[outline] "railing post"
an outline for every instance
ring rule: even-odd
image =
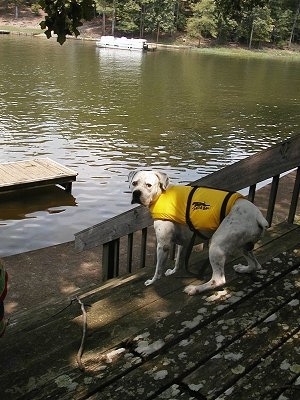
[[[248,196],[248,200],[252,202],[254,202],[256,191],[256,184],[254,184],[250,186]]]
[[[132,268],[133,252],[133,233],[129,233],[131,234],[128,234],[127,247],[127,272],[130,273],[132,272]]]
[[[298,167],[296,176],[295,181],[292,197],[291,203],[289,211],[288,219],[288,223],[292,223],[294,222],[297,206],[299,196],[300,184],[300,167]]]
[[[141,268],[144,268],[146,264],[146,255],[147,239],[147,235],[148,231],[147,228],[143,228],[142,231],[141,249]]]
[[[273,217],[276,199],[278,188],[279,183],[279,179],[280,175],[275,175],[277,176],[274,176],[272,181],[269,199],[269,201],[266,219],[268,221],[269,225],[270,226],[271,226]]]
[[[119,254],[120,240],[116,239],[103,245],[102,269],[102,277],[103,281],[117,277],[119,274]]]

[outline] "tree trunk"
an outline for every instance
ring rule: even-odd
[[[102,35],[105,35],[106,31],[106,14],[105,9],[102,14]]]
[[[254,20],[253,20],[251,28],[251,31],[249,40],[249,44],[248,48],[251,49],[252,43],[253,34],[254,30]]]
[[[114,36],[115,28],[115,1],[113,1],[113,5],[112,18],[112,36]]]
[[[174,15],[176,15],[175,20],[176,31],[177,30],[178,30],[179,13],[180,7],[180,0],[177,0],[176,11],[175,13],[175,3],[174,6]]]
[[[160,32],[160,23],[158,23],[157,30],[156,44],[157,43],[158,43]]]
[[[140,20],[140,38],[143,38],[144,34],[144,6],[142,3],[141,7]]]

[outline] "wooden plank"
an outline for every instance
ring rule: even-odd
[[[75,248],[79,251],[97,246],[122,237],[153,224],[153,220],[150,215],[149,210],[145,207],[140,206],[123,213],[117,216],[79,232],[75,234]]]
[[[174,384],[169,388],[156,397],[155,398],[155,399],[160,400],[168,400],[172,399],[173,400],[198,400],[193,396],[192,396],[190,392],[187,388],[183,387],[181,387],[177,384]]]
[[[222,351],[219,351],[207,361],[182,381],[191,388],[196,388],[195,393],[199,393],[208,400],[216,398],[226,391],[239,379],[244,377],[264,359],[271,358],[281,344],[287,342],[291,336],[299,333],[299,325],[297,321],[298,307],[294,305],[295,301],[299,306],[299,300],[292,299],[289,303],[272,314],[251,329],[246,330],[242,336],[226,347],[222,346]],[[261,396],[267,388],[255,380],[251,382],[246,378],[248,384],[247,399],[266,398],[258,395],[259,391]],[[267,377],[268,386],[272,387],[276,385],[276,382],[280,382],[280,370],[278,370]],[[284,380],[283,383],[289,383],[290,379]],[[266,368],[266,361],[262,366]],[[294,356],[290,355],[291,361]]]
[[[66,185],[71,182],[76,180],[77,173],[74,171],[48,158],[40,158],[38,159],[28,160],[17,162],[0,164],[0,192],[44,185],[53,184],[59,184]]]
[[[247,392],[247,400],[253,399],[254,400],[258,399],[271,400],[278,397],[283,393],[290,389],[296,389],[296,386],[293,386],[296,379],[299,375],[299,368],[300,352],[299,345],[300,335],[298,331],[279,347],[262,359],[254,368],[241,378],[223,394],[218,396],[216,400],[242,400],[244,392]],[[291,397],[287,396],[282,398],[290,399]],[[300,388],[298,386],[298,397]]]
[[[282,400],[299,400],[299,387],[300,377],[298,376],[297,380],[290,385],[291,386],[286,387],[285,391],[282,394],[280,399],[280,397],[277,399]]]

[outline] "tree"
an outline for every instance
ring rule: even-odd
[[[274,26],[274,21],[271,17],[271,13],[269,7],[255,7],[251,13],[251,18],[252,20],[250,37],[249,42],[249,48],[252,48],[252,41],[261,42],[271,42],[271,36]]]
[[[122,16],[119,18],[118,25],[118,30],[122,31],[123,32],[134,32],[138,31],[139,27],[140,10],[140,6],[136,1],[132,0],[128,0],[123,3],[122,5],[121,1],[118,8],[119,15]]]
[[[198,38],[199,42],[199,47],[201,42],[202,37],[205,36],[217,37],[217,20],[215,12],[216,11],[215,2],[212,0],[202,0],[199,2],[192,6],[193,17],[189,18],[187,25],[187,31],[190,36]]]
[[[102,18],[102,35],[105,35],[106,33],[106,16],[109,15],[111,16],[113,13],[113,9],[110,3],[112,2],[105,0],[95,0],[94,5],[95,3],[95,8],[97,13],[101,14]]]
[[[274,23],[273,37],[273,41],[276,43],[280,43],[287,42],[290,37],[291,28],[292,22],[292,18],[293,18],[291,10],[281,10],[281,13],[277,15],[277,18],[275,19],[276,23]]]
[[[217,23],[218,41],[221,42],[225,42],[235,40],[235,34],[237,26],[238,25],[236,21],[228,16],[223,14],[221,11],[218,11],[216,19],[217,19]]]
[[[175,32],[175,10],[176,0],[144,0],[145,7],[144,20],[144,28],[146,32],[156,32],[156,39],[158,42],[161,31],[171,33]]]

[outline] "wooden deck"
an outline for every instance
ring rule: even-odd
[[[183,288],[197,277],[167,277],[148,289],[144,285],[144,280],[154,271],[147,268],[136,274],[114,279],[94,290],[82,294],[80,298],[88,310],[87,317],[87,332],[82,360],[85,370],[81,372],[75,360],[81,342],[83,319],[79,304],[75,301],[61,313],[52,315],[69,304],[45,304],[13,318],[1,343],[0,353],[1,367],[0,385],[1,399],[121,399],[172,399],[176,400],[207,399],[229,400],[256,399],[299,399],[300,379],[299,314],[300,268],[300,229],[299,225],[281,224],[271,229],[255,250],[263,269],[256,275],[238,275],[227,265],[227,283],[222,290],[194,297],[190,297],[183,293]],[[211,268],[199,268],[200,253],[192,262],[192,270],[198,273],[197,279],[207,279]]]
[[[0,164],[0,193],[17,190],[50,185],[61,185],[69,192],[71,192],[72,182],[76,180],[77,173],[70,169],[48,158],[38,158],[36,159]]]

